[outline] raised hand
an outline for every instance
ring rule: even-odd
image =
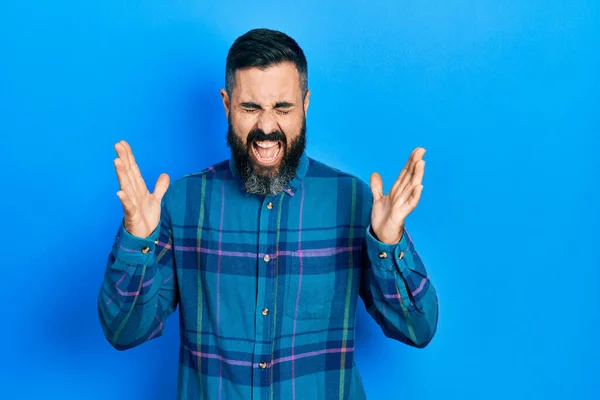
[[[150,193],[147,188],[136,163],[130,146],[126,141],[122,140],[114,145],[118,157],[114,160],[114,164],[120,186],[120,190],[116,193],[122,204],[124,211],[124,226],[127,231],[134,236],[145,238],[149,236],[157,227],[160,221],[161,201],[169,186],[170,179],[167,174],[161,174],[156,182],[154,192]]]
[[[381,177],[377,172],[371,175],[370,184],[373,195],[373,204],[371,220],[371,226],[378,239],[383,243],[392,244],[398,243],[402,237],[405,219],[415,208],[420,198],[423,187],[422,182],[424,171],[425,161],[422,159],[426,149],[416,147],[411,154],[407,162],[387,195],[383,196],[383,185]]]

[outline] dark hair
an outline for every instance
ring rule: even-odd
[[[308,73],[307,62],[303,51],[294,39],[281,32],[273,30],[260,28],[252,30],[237,38],[229,50],[226,63],[226,90],[230,97],[231,92],[235,84],[235,72],[239,69],[249,67],[254,67],[265,68],[283,62],[290,62],[295,65],[300,75],[300,83],[304,98],[308,89]]]

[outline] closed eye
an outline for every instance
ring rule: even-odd
[[[289,114],[295,105],[289,102],[277,102],[274,107],[278,114],[283,115]]]
[[[242,102],[240,105],[244,112],[251,113],[253,113],[261,109],[261,107],[259,104],[252,102]]]
[[[287,102],[278,102],[273,107],[277,114],[282,115],[286,115],[292,111],[294,104]],[[262,107],[258,104],[254,102],[243,102],[239,105],[245,113],[252,114],[258,111],[262,111]]]

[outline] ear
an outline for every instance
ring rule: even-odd
[[[309,106],[310,100],[310,94],[311,94],[310,90],[307,90],[304,101],[304,111],[306,115]]]
[[[231,104],[229,96],[226,90],[225,89],[221,89],[220,93],[222,98],[222,100],[226,115],[227,118],[229,118],[229,115]]]

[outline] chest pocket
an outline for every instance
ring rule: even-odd
[[[285,313],[288,317],[299,320],[324,319],[337,318],[344,315],[348,272],[346,268],[335,263],[335,257],[312,257],[293,255],[291,265],[287,278]]]

